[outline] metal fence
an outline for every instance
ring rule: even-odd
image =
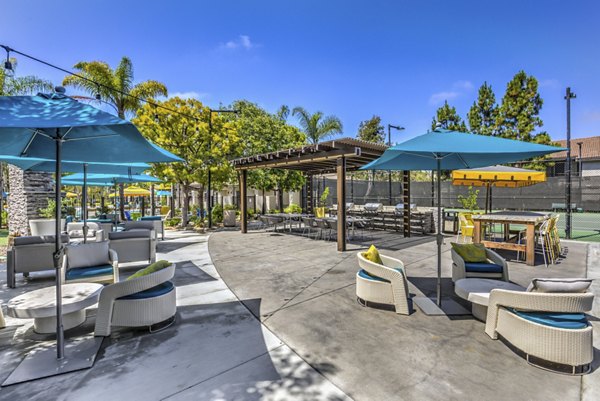
[[[557,177],[548,177],[546,183],[520,188],[492,188],[492,206],[494,210],[511,210],[550,211],[561,214],[559,221],[561,232],[564,236],[567,177],[559,176]],[[600,241],[600,170],[587,170],[583,176],[576,175],[572,176],[571,193],[572,215],[572,238],[589,241]],[[390,205],[394,205],[402,202],[402,183],[396,180],[392,182],[392,191],[390,196],[388,180],[371,181],[359,180],[348,177],[346,186],[347,202],[352,202],[357,205],[374,202]],[[411,181],[411,203],[421,207],[430,207],[435,205],[432,189],[436,187],[431,181],[421,182]],[[457,196],[468,194],[468,187],[452,185],[450,178],[442,182],[441,190],[442,206],[446,208],[462,208]],[[330,193],[327,203],[329,207],[337,202],[336,179],[320,178],[315,186],[315,196],[319,196],[325,187],[329,187]],[[479,208],[483,209],[485,204],[485,188],[473,188],[480,190],[477,199]]]

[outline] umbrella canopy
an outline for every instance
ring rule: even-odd
[[[441,187],[440,180],[441,170],[454,170],[464,168],[473,168],[524,160],[564,150],[563,148],[482,135],[452,131],[441,129],[432,131],[388,148],[380,158],[362,167],[361,170],[437,170],[437,203],[438,207],[437,232],[437,304],[441,307],[441,249],[443,242],[441,231]]]
[[[130,186],[124,189],[124,195],[127,196],[150,196],[152,192],[146,189],[145,189],[138,186]]]
[[[139,162],[164,162],[183,161],[179,157],[148,142],[132,123],[83,103],[78,102],[62,94],[39,94],[35,96],[0,96],[0,140],[1,153],[5,155],[56,160],[55,143],[58,138],[62,139],[61,160],[108,163]]]
[[[157,191],[156,190],[156,195],[159,196],[171,196],[171,191],[161,190]]]
[[[76,173],[83,172],[83,165],[87,165],[87,173],[127,174],[139,174],[151,167],[148,163],[107,163],[73,161],[61,160],[61,170],[64,172]],[[39,158],[21,157],[5,155],[0,155],[0,161],[9,163],[24,170],[33,171],[54,172],[56,167],[55,160]]]
[[[492,187],[496,187],[519,188],[534,185],[546,181],[546,173],[539,171],[499,165],[470,169],[454,170],[452,173],[452,184],[462,186],[471,186],[486,187],[485,209],[486,213],[492,210],[492,202],[491,193]]]
[[[60,222],[61,218],[61,161],[66,160],[82,162],[117,163],[150,162],[174,162],[182,159],[146,140],[132,123],[83,103],[78,102],[60,93],[31,96],[0,96],[0,151],[3,155],[21,157],[41,158],[55,161],[56,189],[55,197],[56,207],[55,253],[56,283],[57,359],[64,358],[64,332],[62,322],[62,292],[61,255],[62,251]]]
[[[506,166],[496,165],[493,166],[469,169],[454,170],[452,173],[452,184],[466,186],[487,186],[516,188],[529,186],[546,181],[546,173],[541,171]]]
[[[103,184],[111,185],[123,183],[157,182],[161,182],[159,179],[149,175],[141,174],[127,175],[129,174],[87,174],[87,184],[93,186],[98,184],[102,185]],[[63,177],[63,182],[67,185],[82,185],[84,177],[83,174],[78,173]]]

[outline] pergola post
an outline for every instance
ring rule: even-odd
[[[337,212],[337,250],[341,252],[346,251],[346,209],[345,205],[346,191],[346,158],[343,156],[337,159],[337,199],[338,203]]]
[[[313,182],[313,176],[311,175],[306,175],[306,208],[305,210],[307,214],[313,214],[314,206]]]
[[[247,170],[243,169],[245,170],[241,170],[240,181],[240,198],[241,227],[241,233],[247,233]]]
[[[404,237],[410,237],[411,235],[410,199],[410,171],[403,171],[403,192],[402,190],[403,198],[403,231]]]

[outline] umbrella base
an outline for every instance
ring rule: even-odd
[[[437,304],[435,299],[422,296],[413,297],[414,304],[425,314],[429,316],[446,316],[467,315],[471,315],[471,312],[455,301],[450,298],[442,298],[442,304],[441,309]]]
[[[66,344],[65,351],[65,357],[59,360],[56,356],[56,347],[53,345],[49,347],[40,347],[30,352],[10,375],[2,384],[2,387],[76,371],[91,368],[94,363],[103,339],[98,337],[84,339],[75,343]]]

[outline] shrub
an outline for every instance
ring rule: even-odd
[[[237,210],[237,207],[235,205],[231,204],[228,204],[224,206],[223,210]]]
[[[302,213],[302,209],[299,205],[291,203],[288,207],[287,206],[284,210],[285,213],[291,214]]]
[[[181,223],[181,218],[176,217],[174,218],[165,220],[165,225],[168,227],[175,227]]]
[[[221,223],[223,220],[223,207],[219,204],[218,204],[214,206],[213,207],[211,212],[212,220],[215,223]]]
[[[458,200],[462,207],[467,210],[472,211],[476,210],[478,208],[477,201],[477,197],[479,193],[479,190],[473,190],[473,186],[469,186],[468,189],[468,195],[465,197],[461,196],[463,195],[458,195]]]

